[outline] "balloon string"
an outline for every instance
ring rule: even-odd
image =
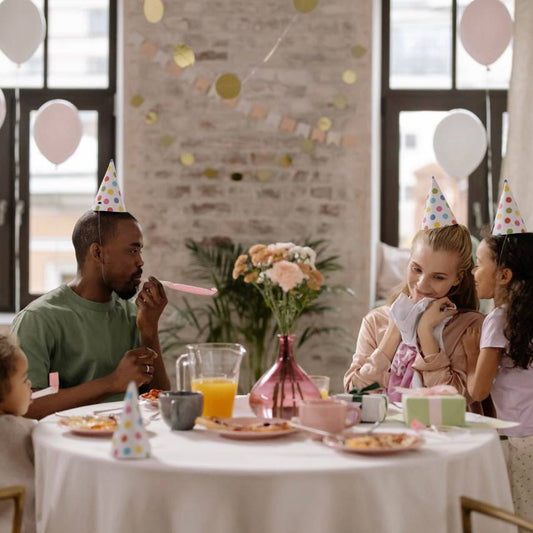
[[[285,37],[290,28],[298,16],[297,12],[289,22],[280,36],[277,40],[274,45],[264,58],[264,59],[255,65],[242,81],[242,86],[253,76],[260,66],[267,63],[271,58]]]
[[[492,178],[492,158],[491,135],[491,111],[489,85],[489,74],[490,70],[487,66],[487,80],[485,92],[486,122],[487,146],[487,183],[488,205],[489,224],[493,224],[494,216],[493,187]]]
[[[15,119],[14,142],[14,168],[15,172],[14,181],[15,209],[15,230],[14,234],[15,274],[15,311],[18,312],[21,308],[21,297],[20,293],[21,289],[20,254],[20,235],[22,223],[22,217],[24,209],[24,204],[20,196],[20,98],[19,75],[19,70],[20,66],[17,66],[16,74],[15,93]]]

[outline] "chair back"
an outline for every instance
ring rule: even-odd
[[[505,510],[467,497],[460,497],[462,514],[463,533],[473,533],[471,516],[473,511],[496,519],[502,521],[518,526],[523,530],[533,532],[533,522],[530,521]]]
[[[21,533],[23,516],[24,500],[26,490],[24,486],[13,486],[9,487],[0,488],[0,501],[12,499],[14,500],[14,512],[12,533]]]

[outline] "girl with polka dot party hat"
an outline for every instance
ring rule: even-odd
[[[461,394],[466,394],[466,358],[461,340],[467,328],[481,324],[483,317],[477,310],[478,305],[472,273],[473,264],[471,236],[467,228],[458,223],[436,181],[432,178],[420,231],[414,236],[404,283],[389,300],[388,304],[372,310],[363,318],[351,367],[345,375],[344,384],[347,391],[354,387],[361,388],[377,381],[386,390],[391,401],[399,401],[402,393],[396,389],[451,385]],[[470,407],[479,411],[479,405]]]
[[[477,250],[477,265],[474,270],[478,297],[484,299],[494,299],[495,309],[486,316],[481,328],[470,328],[463,340],[468,362],[468,389],[473,399],[482,400],[491,394],[499,419],[520,422],[518,426],[502,430],[502,442],[506,455],[516,513],[533,520],[533,405],[533,234],[527,232],[515,200],[506,180],[494,224],[492,235],[482,241]]]

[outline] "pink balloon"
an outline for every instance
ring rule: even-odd
[[[473,0],[464,10],[459,29],[459,33],[462,44],[471,57],[482,65],[488,66],[493,63],[503,54],[511,39],[513,31],[513,22],[505,5],[499,0]]]
[[[76,107],[68,101],[60,99],[55,99],[47,102],[40,107],[37,114],[33,129],[33,137],[41,153],[52,163],[59,164],[63,162],[71,156],[77,148],[80,142],[82,134],[82,124]]]

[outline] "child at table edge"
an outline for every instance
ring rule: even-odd
[[[0,456],[0,488],[11,486],[24,485],[26,489],[22,532],[27,533],[35,533],[34,467],[33,448],[31,434],[37,422],[23,417],[31,402],[31,383],[27,376],[28,363],[25,355],[14,338],[0,334],[0,433],[1,437]],[[12,500],[0,501],[0,531],[11,531],[14,511],[14,505]]]
[[[533,300],[533,233],[517,233],[506,235],[494,235],[483,239],[477,251],[477,266],[473,269],[479,298],[494,299],[495,308],[485,319],[481,328],[470,328],[463,339],[469,371],[467,384],[469,392],[474,399],[481,400],[491,393],[499,419],[520,422],[519,426],[502,430],[502,444],[506,457],[515,511],[522,516],[533,520],[533,480],[531,474],[533,470]]]

